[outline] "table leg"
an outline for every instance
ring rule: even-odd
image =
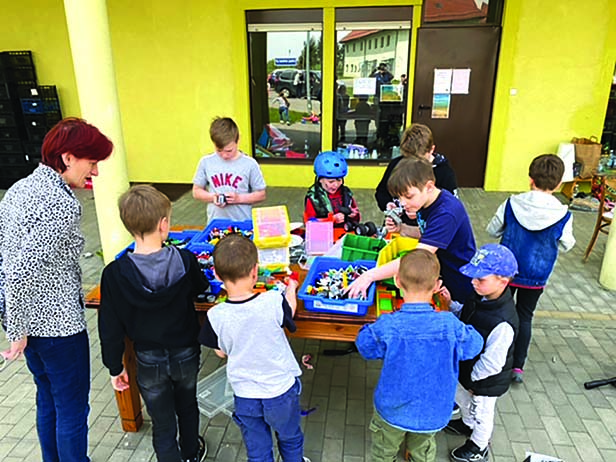
[[[136,378],[136,358],[132,342],[127,337],[125,340],[124,365],[129,377],[129,389],[121,392],[117,391],[115,393],[117,403],[122,423],[123,430],[127,432],[138,432],[143,423],[143,418],[141,410],[141,400]]]

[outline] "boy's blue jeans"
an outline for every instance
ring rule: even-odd
[[[24,353],[28,367],[33,375],[37,390],[36,394],[37,414],[37,431],[40,443],[43,462],[83,462],[91,460],[87,457],[88,445],[88,426],[90,379],[90,360],[88,336],[85,330],[77,334],[66,337],[28,337],[28,343]]]
[[[193,346],[182,348],[136,351],[137,365],[137,382],[149,414],[152,419],[153,445],[158,462],[180,462],[184,459],[195,457],[199,449],[198,437],[199,427],[199,414],[196,396],[196,386],[200,360],[200,346]],[[179,449],[177,439],[177,431],[179,427]]]
[[[303,435],[300,422],[301,418],[301,411],[299,399],[301,392],[301,383],[298,377],[292,387],[280,396],[269,399],[254,399],[234,397],[235,405],[234,420],[239,426],[243,436],[249,462],[274,462],[272,430],[276,432],[278,443],[278,448],[283,462],[301,462],[303,458]]]

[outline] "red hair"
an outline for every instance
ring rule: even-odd
[[[44,139],[41,151],[42,153],[42,163],[62,173],[67,169],[62,158],[62,154],[69,153],[77,158],[97,161],[101,161],[106,159],[110,156],[113,149],[113,143],[95,127],[82,119],[76,118],[65,118],[56,124],[47,134]]]

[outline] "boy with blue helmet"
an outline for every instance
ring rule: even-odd
[[[356,202],[350,189],[344,185],[344,178],[348,172],[348,166],[343,156],[333,151],[323,151],[317,156],[314,162],[315,182],[307,191],[305,201],[304,222],[314,219],[326,219],[333,216],[334,227],[342,228],[347,218],[355,222],[360,222],[360,213]]]

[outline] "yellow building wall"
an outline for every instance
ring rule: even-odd
[[[245,9],[274,8],[324,8],[324,67],[331,69],[334,62],[333,43],[334,7],[419,4],[420,0],[403,1],[391,0],[297,0],[293,2],[266,0],[229,0],[222,2],[187,0],[177,3],[154,0],[107,0],[130,181],[190,183],[199,158],[213,149],[208,134],[209,122],[219,114],[235,118],[243,135],[239,146],[251,154],[247,44],[244,16]],[[527,165],[536,154],[554,151],[558,143],[574,136],[600,136],[616,54],[616,1],[596,0],[581,7],[578,1],[545,2],[538,0],[507,0],[506,5],[486,175],[486,190],[523,190],[527,188]],[[18,2],[4,2],[0,19],[0,50],[28,49],[33,50],[40,84],[58,85],[64,115],[80,115],[62,0],[22,0]],[[269,186],[307,186],[314,179],[310,165],[279,165],[263,164],[262,168]],[[326,71],[324,75],[323,149],[331,147],[334,76]],[[375,188],[384,167],[353,166],[347,180],[351,187]],[[413,27],[410,66],[414,68],[416,31]],[[418,24],[419,11],[416,7],[413,24]]]
[[[528,165],[535,156],[544,153],[556,153],[559,142],[568,142],[574,137],[601,136],[610,87],[616,61],[616,2],[612,0],[595,0],[586,4],[575,0],[561,0],[557,2],[547,2],[540,0],[506,0],[495,95],[485,185],[486,190],[516,191],[528,189]]]

